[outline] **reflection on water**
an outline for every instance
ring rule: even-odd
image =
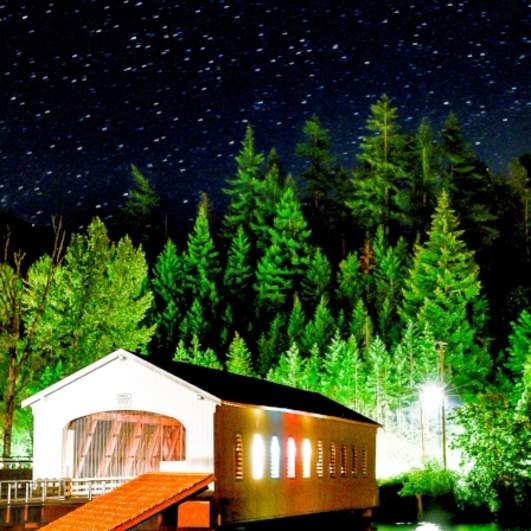
[[[437,524],[430,522],[420,522],[416,524],[398,524],[388,525],[376,524],[373,528],[379,531],[396,531],[400,530],[405,531],[413,530],[418,531],[497,531],[500,529],[495,523],[487,524],[478,524],[456,525]]]

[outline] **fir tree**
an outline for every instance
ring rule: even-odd
[[[309,353],[308,357],[304,358],[304,362],[302,382],[301,386],[303,389],[315,392],[322,392],[322,360],[321,353],[317,345],[313,345]]]
[[[326,296],[330,284],[332,272],[330,263],[328,259],[322,252],[320,248],[316,248],[310,258],[302,282],[302,296],[306,303],[314,307],[323,296]]]
[[[243,228],[239,225],[229,248],[226,267],[223,280],[223,284],[226,292],[232,300],[246,300],[252,276],[249,254],[251,245],[247,236]]]
[[[446,346],[446,370],[448,379],[456,385],[459,391],[466,392],[480,387],[485,380],[490,364],[484,346],[480,343],[486,321],[486,303],[481,293],[481,284],[478,277],[479,271],[472,254],[461,239],[462,233],[458,228],[458,221],[454,213],[450,208],[448,195],[444,192],[439,199],[427,241],[423,246],[417,246],[414,263],[404,289],[404,296],[401,315],[404,322],[415,321],[421,330],[428,325],[436,341],[443,341]]]
[[[222,366],[213,350],[209,348],[202,350],[200,342],[197,336],[193,336],[188,354],[190,358],[190,363],[208,368],[221,370]]]
[[[256,365],[259,375],[266,375],[270,369],[277,361],[280,353],[284,348],[285,344],[283,331],[285,324],[285,319],[283,313],[278,313],[272,320],[267,332],[262,333],[257,343],[258,349],[258,360]]]
[[[294,343],[287,351],[281,355],[277,366],[268,371],[267,376],[267,380],[277,383],[294,387],[302,387],[302,383],[304,379],[305,360],[301,356],[298,348]]]
[[[234,337],[229,347],[226,365],[228,371],[237,374],[248,376],[253,376],[253,372],[251,358],[251,354],[247,347],[244,339],[236,331]]]
[[[236,178],[227,180],[228,186],[223,191],[229,198],[229,203],[224,222],[226,234],[231,235],[235,234],[237,227],[241,225],[245,229],[249,232],[249,224],[253,214],[255,202],[256,186],[257,182],[260,177],[261,167],[264,161],[264,156],[260,153],[256,153],[254,145],[254,134],[251,126],[247,126],[244,139],[242,143],[242,147],[236,158],[237,168]]]
[[[288,320],[287,331],[287,337],[289,344],[296,344],[301,349],[302,338],[306,324],[306,317],[299,298],[297,294],[294,294],[293,301],[293,307]]]
[[[393,382],[391,373],[392,369],[391,359],[383,341],[376,335],[366,351],[367,373],[366,388],[370,396],[370,403],[374,418],[379,422],[383,422],[389,411],[388,401],[392,391],[392,384]]]
[[[517,321],[512,324],[512,333],[509,337],[509,357],[507,367],[511,370],[513,374],[520,375],[524,373],[525,366],[531,364],[531,313],[525,308],[520,314]]]
[[[349,253],[346,258],[341,261],[339,265],[339,271],[337,275],[337,283],[336,298],[347,312],[350,313],[355,303],[361,296],[363,292],[363,281],[360,266],[360,262],[356,253]]]
[[[189,340],[193,337],[196,337],[203,341],[210,330],[210,323],[205,319],[203,306],[199,299],[195,297],[189,309],[184,316],[179,325],[179,331],[184,339]]]
[[[313,345],[317,345],[320,350],[324,351],[334,332],[336,325],[333,317],[328,307],[328,303],[326,298],[322,297],[315,311],[313,320],[309,322],[305,328],[303,342],[305,352],[309,352]]]
[[[353,197],[347,202],[347,206],[351,209],[357,225],[365,230],[369,234],[373,233],[377,226],[383,225],[385,232],[385,236],[389,235],[391,223],[397,221],[403,224],[407,224],[407,198],[406,191],[409,187],[406,178],[401,157],[404,138],[400,133],[397,123],[397,109],[391,106],[390,98],[384,95],[371,107],[371,114],[367,121],[367,128],[369,135],[363,138],[361,146],[361,153],[357,156],[363,167],[356,171],[352,180],[353,190]]]
[[[367,310],[362,298],[359,298],[354,306],[350,322],[350,333],[356,340],[360,346],[367,347],[371,343],[374,331],[374,327],[370,316]]]
[[[163,250],[157,258],[152,274],[151,285],[154,296],[154,308],[152,312],[152,318],[157,327],[157,349],[164,350],[171,352],[175,349],[177,338],[177,327],[182,315],[183,284],[182,269],[182,262],[175,245],[172,241],[168,239]]]

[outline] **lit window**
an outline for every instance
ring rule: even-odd
[[[243,480],[244,475],[243,470],[243,444],[242,437],[239,433],[235,436],[234,453],[234,474],[236,480]]]
[[[295,465],[296,467],[296,445],[293,437],[289,437],[287,445],[287,478],[295,478],[296,476]]]
[[[309,439],[304,439],[302,444],[303,474],[302,472],[303,478],[311,478],[311,466],[312,448]]]
[[[329,475],[332,479],[336,477],[336,447],[334,443],[332,443],[334,442],[330,443],[329,451]]]
[[[346,447],[343,443],[341,447],[340,464],[340,471],[341,477],[346,477],[347,473],[347,449]]]
[[[367,450],[365,446],[363,446],[361,450],[361,474],[364,478],[368,475]]]
[[[357,473],[357,451],[356,446],[352,445],[351,448],[351,475],[356,477]]]
[[[317,477],[319,478],[323,478],[324,474],[324,458],[323,443],[320,439],[317,442],[317,458],[316,467]]]
[[[252,451],[252,475],[253,479],[262,479],[264,474],[265,454],[265,448],[263,438],[260,434],[256,434],[253,436]]]
[[[273,436],[271,439],[270,452],[270,474],[271,478],[278,479],[280,476],[280,445],[279,440],[277,436]]]

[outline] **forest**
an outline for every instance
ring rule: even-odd
[[[509,162],[506,171],[496,175],[474,154],[456,116],[450,113],[439,131],[423,118],[414,131],[405,131],[391,99],[384,95],[371,106],[353,167],[343,167],[335,157],[331,134],[315,115],[306,121],[295,149],[303,170],[295,175],[286,171],[274,146],[266,153],[256,149],[253,129],[248,125],[236,159],[234,175],[224,182],[225,210],[213,209],[206,194],[201,195],[190,231],[170,224],[154,186],[136,165],[131,167],[132,185],[121,212],[108,224],[95,217],[84,231],[70,234],[60,216],[54,216],[52,229],[39,232],[43,249],[25,248],[38,231],[3,215],[0,272],[0,407],[4,457],[29,452],[29,413],[18,408],[22,399],[117,348],[204,365],[320,392],[384,424],[400,430],[403,412],[417,401],[420,385],[437,381],[459,405],[453,415],[463,431],[452,441],[474,465],[463,481],[463,494],[496,512],[505,503],[524,507],[529,486],[531,357],[530,153]]]

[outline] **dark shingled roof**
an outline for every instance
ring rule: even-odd
[[[250,405],[265,406],[299,411],[341,418],[376,425],[378,423],[320,394],[262,380],[255,378],[242,376],[219,370],[211,369],[181,362],[171,361],[164,361],[152,358],[141,358],[201,389],[223,401]]]

